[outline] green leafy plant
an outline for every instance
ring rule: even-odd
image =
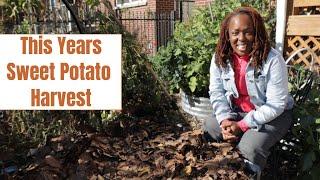
[[[320,90],[319,77],[315,77],[312,88],[310,90],[309,95],[305,101],[301,104],[296,106],[294,112],[294,121],[295,125],[292,130],[293,135],[300,141],[297,143],[296,152],[295,152],[300,158],[299,166],[300,168],[299,177],[310,179],[318,179],[320,174],[320,112],[320,96],[319,92]],[[308,78],[299,79],[299,74],[294,82],[300,81],[300,83],[305,84]],[[298,88],[292,88],[293,91]],[[302,72],[304,76],[306,72]]]
[[[310,71],[299,65],[293,65],[289,70],[289,89],[295,100],[295,105],[293,111],[293,126],[283,140],[288,148],[284,149],[283,155],[287,159],[291,159],[292,166],[295,167],[298,178],[309,179],[318,179],[320,175],[320,100],[320,77],[313,72]],[[279,149],[283,152],[283,147]]]
[[[3,27],[0,29],[5,33],[9,33],[26,34],[31,32],[31,25],[38,19],[43,17],[44,16],[45,8],[43,1],[37,0],[3,0],[3,12],[2,16],[3,20]]]
[[[30,31],[30,26],[31,26],[28,20],[24,19],[21,24],[22,25],[18,25],[18,27],[15,31],[16,34],[28,34]]]
[[[18,20],[22,20],[26,17],[30,16],[34,13],[39,13],[41,8],[41,1],[39,0],[6,0],[5,4],[5,8],[7,15],[12,18],[18,18]]]
[[[153,64],[155,70],[163,80],[167,82],[170,92],[177,92],[181,89],[188,94],[207,97],[208,96],[209,74],[210,63],[219,37],[220,25],[225,16],[234,9],[242,5],[249,4],[258,9],[261,14],[265,17],[267,29],[274,29],[275,25],[272,18],[275,10],[269,6],[269,1],[265,0],[260,1],[240,0],[230,0],[226,1],[218,0],[214,0],[210,6],[196,10],[193,16],[189,21],[180,23],[176,25],[173,38],[167,47],[161,48],[155,57],[150,60]],[[274,34],[271,30],[269,34]]]

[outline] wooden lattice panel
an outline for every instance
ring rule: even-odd
[[[288,0],[287,7],[288,12],[285,43],[285,55],[287,59],[289,57],[299,50],[305,48],[309,50],[304,50],[295,55],[292,60],[292,64],[299,64],[303,66],[310,67],[312,64],[312,55],[314,60],[313,68],[319,71],[320,59],[320,11],[320,0]]]
[[[286,56],[289,57],[298,50],[304,48],[310,48],[313,53],[314,51],[314,66],[316,67],[320,65],[320,36],[288,36],[286,52]],[[307,51],[301,51],[303,52],[297,54],[292,61],[293,63],[294,64],[298,64],[310,67],[312,59],[312,54],[311,52],[306,50]]]

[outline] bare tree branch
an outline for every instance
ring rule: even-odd
[[[81,26],[80,21],[76,15],[73,8],[72,8],[67,0],[62,0],[62,1],[66,6],[66,8],[70,11],[71,15],[75,22],[80,34],[85,34],[85,31],[83,27]]]

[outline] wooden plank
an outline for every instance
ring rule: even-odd
[[[6,5],[6,1],[4,0],[0,0],[0,6],[2,6]]]
[[[287,35],[291,35],[312,36],[320,36],[320,15],[303,15],[299,16],[289,16],[287,26]]]
[[[320,6],[320,0],[294,0],[294,7],[301,7],[316,6]]]

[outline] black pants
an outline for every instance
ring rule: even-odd
[[[250,129],[243,134],[237,146],[243,156],[250,161],[260,166],[261,170],[264,168],[267,161],[267,157],[269,156],[270,152],[270,148],[276,144],[288,131],[291,125],[292,121],[292,110],[286,110],[279,116],[275,119],[268,123],[264,124],[264,126],[258,131]],[[213,139],[218,140],[222,140],[221,128],[217,121],[215,117],[205,119],[204,124],[204,131],[208,133]]]

